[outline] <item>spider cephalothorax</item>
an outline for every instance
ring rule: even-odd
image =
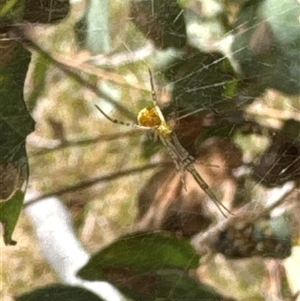
[[[139,126],[140,125],[144,127],[146,127],[153,128],[156,132],[157,130],[158,135],[162,135],[162,136],[166,137],[172,134],[173,131],[171,127],[165,120],[160,110],[157,106],[153,107],[150,107],[144,108],[139,112],[137,118]]]

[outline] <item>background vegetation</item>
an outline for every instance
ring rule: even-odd
[[[40,251],[37,236],[29,218],[22,210],[15,232],[14,227],[22,208],[28,174],[29,180],[25,207],[29,208],[48,196],[58,196],[70,211],[78,239],[90,254],[100,250],[80,272],[80,276],[89,280],[108,280],[133,300],[249,300],[296,300],[298,288],[299,254],[299,178],[300,173],[299,98],[299,43],[299,2],[295,1],[120,1],[29,1],[0,1],[1,35],[1,194],[0,219],[4,225],[4,242],[1,246],[1,299],[8,301],[18,295],[21,301],[41,295],[23,295],[45,285],[61,282],[59,274],[55,274]],[[236,190],[227,203],[235,215],[224,221],[210,205],[199,209],[200,221],[188,229],[190,217],[185,220],[182,215],[199,213],[192,204],[193,195],[177,195],[175,182],[167,181],[166,171],[177,181],[160,145],[141,133],[120,125],[112,124],[95,109],[95,103],[116,119],[134,122],[138,111],[150,102],[149,66],[153,70],[156,89],[163,112],[173,125],[185,148],[202,161],[224,167],[234,182],[225,185],[225,177],[217,170],[208,184],[223,198],[229,190]],[[156,205],[169,198],[175,202],[180,198],[192,207],[178,210],[180,224],[168,211],[171,206]],[[67,287],[55,287],[52,293],[65,300]],[[144,216],[150,207],[156,214],[145,224]],[[161,223],[155,225],[155,216],[162,208],[164,213]],[[127,234],[142,226],[146,234]],[[164,235],[157,230],[175,231],[175,236]],[[69,299],[73,300],[81,294],[71,291]],[[211,167],[200,167],[204,174],[209,173]],[[81,300],[94,300],[84,292]],[[211,202],[200,195],[203,205]],[[185,238],[192,239],[192,249]],[[216,164],[215,157],[224,159]]]

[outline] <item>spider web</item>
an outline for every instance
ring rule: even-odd
[[[292,44],[282,33],[273,38],[279,25],[273,23],[274,19],[280,20],[280,16],[288,16],[293,9],[288,6],[279,8],[275,6],[276,18],[272,17],[269,0],[260,5],[248,3],[240,7],[240,14],[233,16],[228,12],[228,19],[236,17],[237,24],[222,24],[221,14],[212,15],[196,2],[180,6],[174,1],[132,1],[136,7],[129,13],[129,7],[118,2],[112,4],[111,20],[102,12],[110,30],[111,45],[108,51],[106,45],[100,45],[96,53],[109,53],[85,57],[83,53],[68,62],[65,47],[68,43],[73,55],[77,51],[73,37],[63,37],[60,31],[48,36],[48,50],[57,60],[81,75],[82,81],[78,84],[74,76],[67,83],[65,70],[55,65],[43,74],[49,87],[37,77],[29,89],[29,99],[37,98],[33,113],[38,123],[39,133],[30,146],[38,153],[42,148],[43,154],[30,157],[31,162],[32,186],[46,194],[62,194],[75,218],[82,208],[89,202],[85,220],[80,228],[82,240],[93,252],[130,230],[137,209],[141,221],[144,211],[158,209],[148,204],[139,204],[141,208],[136,209],[137,192],[152,185],[147,194],[140,193],[140,198],[156,200],[155,194],[166,200],[183,200],[176,193],[178,177],[174,171],[166,172],[172,168],[166,163],[167,170],[154,173],[136,174],[132,171],[137,164],[166,161],[156,145],[149,144],[144,135],[123,129],[117,125],[108,125],[93,111],[95,102],[102,107],[103,101],[114,103],[116,107],[112,113],[116,118],[131,121],[150,98],[147,70],[148,65],[153,69],[157,86],[167,87],[167,93],[161,93],[159,99],[163,104],[165,95],[169,102],[161,107],[164,115],[172,122],[181,141],[191,154],[201,153],[208,166],[215,163],[208,161],[216,144],[211,137],[225,138],[237,144],[242,154],[241,170],[237,170],[247,182],[231,205],[235,209],[249,200],[258,199],[249,207],[256,216],[269,200],[268,189],[261,185],[278,187],[289,181],[295,181],[299,175],[299,118],[299,103],[297,98],[283,95],[300,93],[296,70],[299,63]],[[224,279],[217,275],[207,277],[206,282],[217,288],[225,295],[235,297],[240,300],[249,296],[251,288],[256,295],[265,297],[257,285],[264,279],[258,277],[257,271],[267,270],[261,260],[252,259],[253,254],[237,253],[243,258],[249,258],[236,268],[229,267],[227,262],[219,257],[211,262],[214,271],[222,270],[228,279],[233,277],[229,287],[220,285]],[[213,47],[224,35],[230,33],[241,37],[233,43],[231,54],[237,64],[241,75],[237,76],[227,58]],[[98,39],[95,31],[100,21],[93,16],[86,14],[83,24],[89,24],[89,41]],[[206,211],[216,213],[210,208],[201,208],[203,217],[197,232],[206,232],[214,217],[206,215]],[[97,96],[84,81],[96,87],[100,78],[114,84],[113,88],[102,88]],[[184,278],[181,274],[174,281],[165,300],[177,300],[174,292]],[[119,173],[122,177],[116,183],[91,181],[84,189],[80,186],[81,180],[117,178]],[[37,74],[49,63],[46,58],[41,55],[34,66]],[[258,280],[246,289],[241,289],[239,279],[248,279],[249,275]],[[161,220],[161,224],[154,220],[162,229],[173,230],[174,220]],[[213,233],[214,243],[211,247],[219,242],[223,249],[236,257],[236,250],[226,249],[221,240]],[[233,157],[222,142],[218,146],[225,158]],[[184,206],[180,213],[195,215],[194,211]],[[281,26],[288,31],[297,29],[288,23]],[[253,171],[257,181],[247,177],[248,170]],[[236,216],[243,220],[245,212],[237,211]],[[188,35],[184,34],[184,26],[188,24],[190,19]],[[173,189],[165,196],[167,183]],[[204,275],[207,266],[203,265],[200,274]],[[175,232],[180,235],[180,228],[176,223]],[[165,207],[159,207],[174,210],[172,203]],[[216,34],[218,27],[223,27],[223,32]],[[59,41],[52,49],[51,41]],[[128,170],[129,177],[124,177],[124,171]],[[129,14],[136,24],[129,22]],[[207,34],[209,26],[214,34]],[[74,22],[68,28],[67,32],[74,27]],[[258,269],[249,270],[252,264]],[[143,158],[143,153],[147,153],[149,158]],[[68,194],[61,192],[67,187]],[[212,18],[217,25],[210,24]],[[253,189],[259,192],[251,194]],[[275,295],[280,292],[268,292]]]

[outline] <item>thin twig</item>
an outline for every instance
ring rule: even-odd
[[[103,176],[96,178],[83,181],[74,185],[69,186],[59,190],[53,191],[32,199],[30,199],[24,204],[23,208],[27,207],[43,199],[53,196],[58,196],[62,195],[66,193],[73,192],[81,189],[85,189],[90,187],[96,184],[101,182],[105,182],[115,180],[125,176],[131,175],[136,173],[140,173],[157,167],[160,166],[170,165],[170,162],[158,162],[160,163],[150,164],[144,165],[139,167],[128,169],[121,171],[116,172],[118,173],[113,173]]]
[[[286,183],[282,189],[284,190],[280,197],[270,205],[267,206],[259,212],[252,215],[247,215],[247,222],[254,222],[262,217],[267,215],[276,208],[283,204],[288,196],[295,190],[295,183]],[[230,218],[223,220],[212,226],[206,231],[203,233],[198,234],[192,238],[192,245],[198,250],[201,245],[205,244],[206,241],[211,237],[212,233],[220,232],[224,229],[231,223],[233,219],[240,218],[244,218],[240,215],[236,215]],[[249,203],[238,210],[241,212],[245,212],[249,214],[250,207],[252,203]]]
[[[143,60],[151,55],[154,49],[152,43],[147,43],[146,45],[133,51],[121,53],[119,53],[112,55],[106,56],[108,55],[103,55],[103,54],[90,57],[86,62],[87,63],[91,63],[96,66],[101,67],[106,67],[115,68],[132,63]]]
[[[121,77],[115,73],[111,73],[93,66],[85,64],[81,65],[80,68],[76,68],[76,64],[71,64],[71,60],[61,56],[57,55],[50,54],[39,45],[32,41],[30,37],[26,32],[26,27],[20,25],[18,26],[14,26],[12,29],[13,34],[23,43],[46,58],[48,61],[83,86],[88,88],[90,90],[96,95],[111,103],[125,116],[131,120],[135,120],[136,117],[130,112],[122,105],[105,92],[101,91],[93,84],[87,81],[82,74],[83,73],[91,75],[95,75],[99,77],[125,85],[137,88],[135,87],[138,85],[131,85]]]
[[[29,135],[26,142],[35,147],[39,148],[38,150],[30,151],[29,156],[33,157],[48,154],[48,153],[58,151],[70,147],[76,146],[81,147],[89,145],[99,143],[97,142],[111,141],[116,140],[122,138],[131,137],[135,135],[140,135],[138,131],[134,130],[123,132],[114,134],[100,135],[96,137],[92,138],[68,140],[63,141],[58,139],[45,139],[41,137],[36,137]]]

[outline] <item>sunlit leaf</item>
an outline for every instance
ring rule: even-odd
[[[4,241],[6,245],[12,245],[16,244],[16,242],[12,240],[12,235],[16,224],[20,213],[22,208],[24,197],[24,192],[18,190],[14,192],[14,193],[8,200],[2,203],[0,203],[0,221],[3,225],[4,231],[3,237],[4,235]]]
[[[191,268],[195,268],[198,266],[199,258],[188,241],[175,238],[175,237],[161,232],[151,233],[139,233],[139,232],[120,237],[119,239],[96,254],[95,253],[85,267],[80,270],[79,275],[84,278],[90,280],[99,280],[106,277],[106,273],[114,269],[126,269],[126,271],[131,271],[135,273],[148,273],[152,271],[174,269],[185,270]]]
[[[182,273],[178,271],[164,271],[156,274],[152,273],[133,276],[129,278],[124,278],[118,282],[114,283],[126,296],[136,301],[155,301],[159,300],[170,301],[192,301],[197,300],[206,301],[211,300],[215,301],[228,300],[217,293],[214,289],[203,284],[199,284],[196,280],[192,279],[186,272]]]
[[[160,232],[139,232],[123,236],[93,256],[87,264],[79,271],[79,275],[83,278],[90,280],[106,280],[112,283],[127,295],[135,300],[171,300],[210,300],[222,300],[220,296],[211,288],[201,285],[189,276],[189,270],[198,266],[199,262],[199,257],[195,252],[188,241],[184,239],[179,239],[166,233]]]

